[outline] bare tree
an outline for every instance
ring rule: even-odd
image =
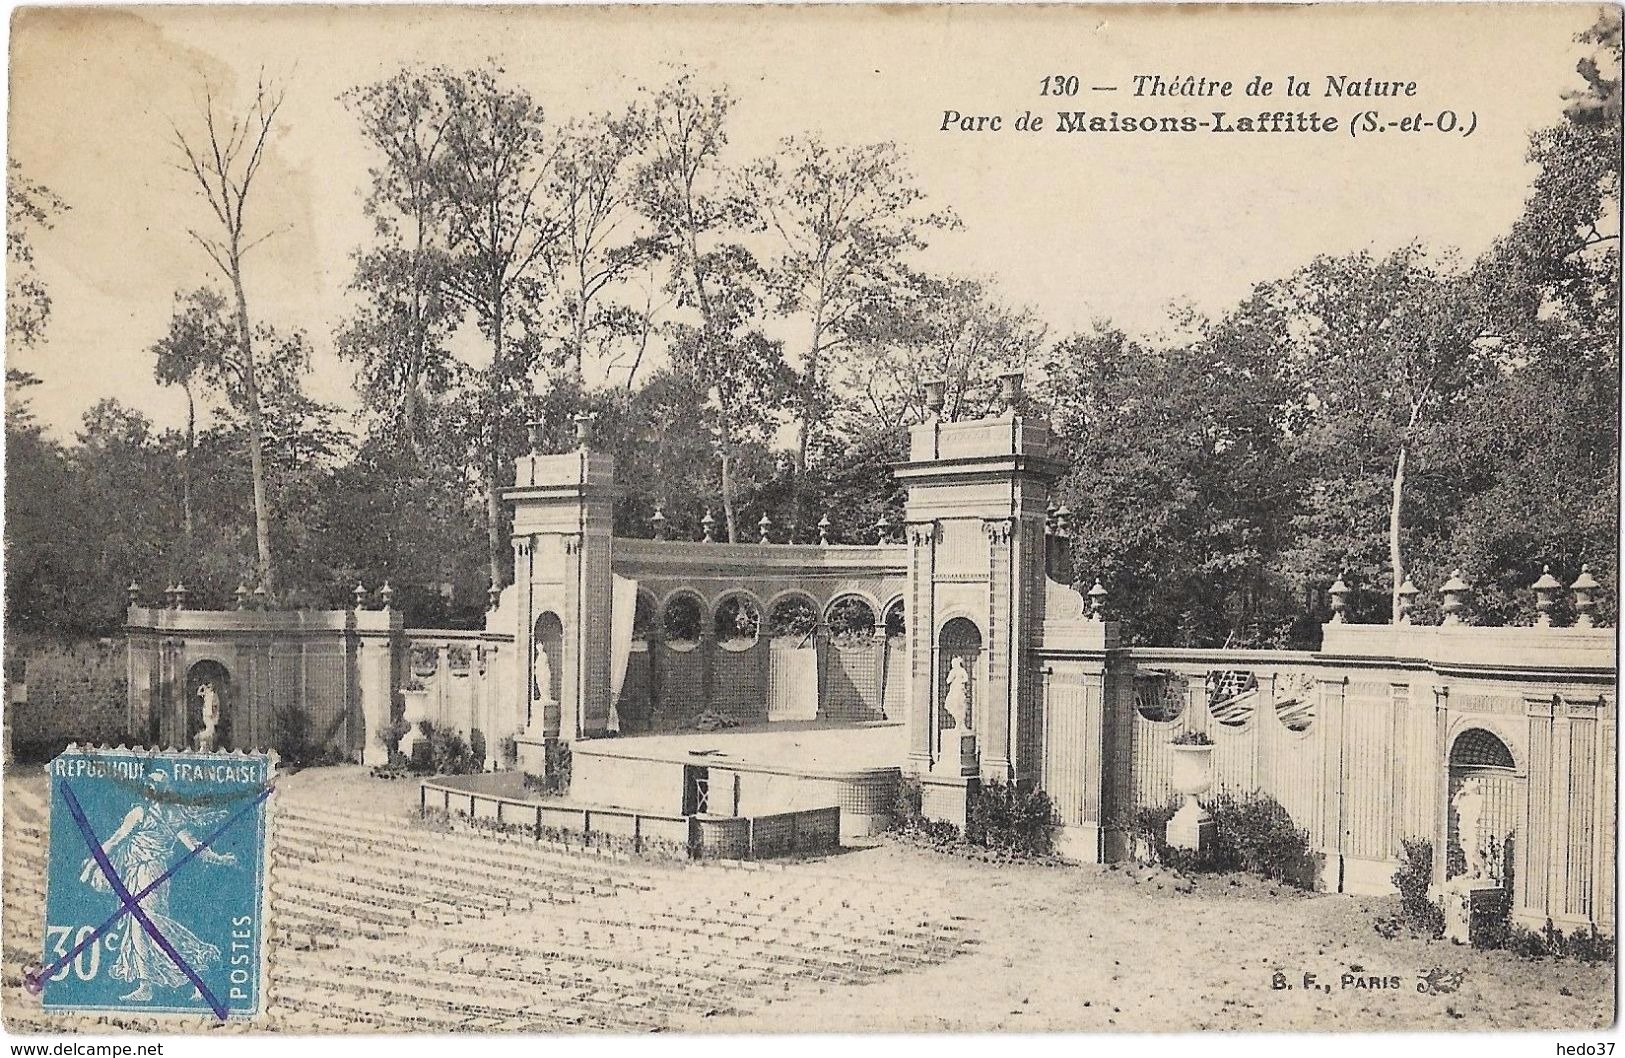
[[[252,188],[263,164],[276,116],[285,98],[285,87],[267,83],[263,76],[256,82],[253,101],[242,115],[216,114],[215,99],[207,85],[202,107],[203,133],[189,136],[172,124],[175,144],[184,160],[177,167],[194,178],[218,225],[211,233],[192,226],[186,232],[205,252],[230,285],[235,298],[237,336],[241,346],[243,398],[248,426],[260,583],[268,597],[274,597],[276,589],[270,537],[270,524],[265,468],[262,411],[251,327],[243,279],[243,261],[248,252],[281,229],[274,228],[252,235],[247,226],[247,208]]]

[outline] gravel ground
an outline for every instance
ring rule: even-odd
[[[995,865],[888,842],[770,871],[563,856],[519,843],[433,833],[412,822],[416,783],[373,780],[362,768],[333,768],[288,775],[280,782],[273,900],[276,934],[269,1026],[289,1031],[1058,1031],[1595,1029],[1614,1020],[1614,966],[1520,959],[1436,942],[1382,939],[1371,926],[1396,901],[1304,893],[1237,876],[1182,877],[1150,868]],[[20,986],[20,970],[39,951],[38,885],[44,787],[40,773],[20,770],[6,775],[5,960],[0,1006],[12,1029],[62,1029],[69,1023],[44,1016]],[[1427,974],[1460,980],[1451,991],[1418,991],[1418,981]],[[354,895],[379,924],[349,920]],[[149,1026],[120,1015],[99,1028]]]

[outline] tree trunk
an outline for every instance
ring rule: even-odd
[[[493,329],[493,353],[485,404],[485,422],[482,429],[485,439],[485,497],[490,588],[495,592],[506,586],[501,563],[505,546],[501,530],[502,513],[500,473],[501,467],[497,409],[500,403],[504,374],[504,312],[502,282],[499,274],[495,279],[492,305]]]
[[[192,496],[192,465],[195,442],[195,402],[189,380],[183,380],[183,389],[186,395],[188,410],[184,449],[182,459],[183,545],[182,563],[189,562],[193,553],[194,531],[194,520]]]
[[[276,592],[271,546],[267,488],[263,451],[263,424],[249,319],[241,273],[240,258],[235,249],[230,260],[232,281],[237,304],[237,312],[243,359],[243,382],[249,430],[250,457],[254,499],[256,541],[260,567],[260,584],[269,600],[274,600]]]
[[[1389,547],[1392,578],[1391,609],[1393,623],[1400,621],[1400,589],[1406,577],[1402,556],[1400,536],[1402,524],[1401,511],[1409,443],[1402,443],[1396,461],[1392,486],[1392,494],[1389,517]]]

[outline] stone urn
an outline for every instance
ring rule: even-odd
[[[423,744],[428,740],[422,732],[421,723],[429,719],[428,703],[429,693],[426,688],[408,688],[402,690],[404,705],[402,719],[410,726],[401,739],[398,748],[401,753],[409,759],[414,758],[419,745]]]
[[[1166,836],[1168,845],[1201,853],[1211,846],[1215,825],[1211,815],[1199,804],[1198,797],[1212,786],[1212,757],[1214,746],[1211,742],[1174,743],[1171,776],[1171,783],[1177,793],[1184,795],[1185,801],[1167,825]]]

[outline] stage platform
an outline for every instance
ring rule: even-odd
[[[701,732],[662,733],[576,741],[572,747],[571,799],[650,812],[749,816],[834,806],[841,808],[842,837],[874,834],[889,824],[906,750],[906,729],[902,723],[840,724],[824,722],[786,722]]]

